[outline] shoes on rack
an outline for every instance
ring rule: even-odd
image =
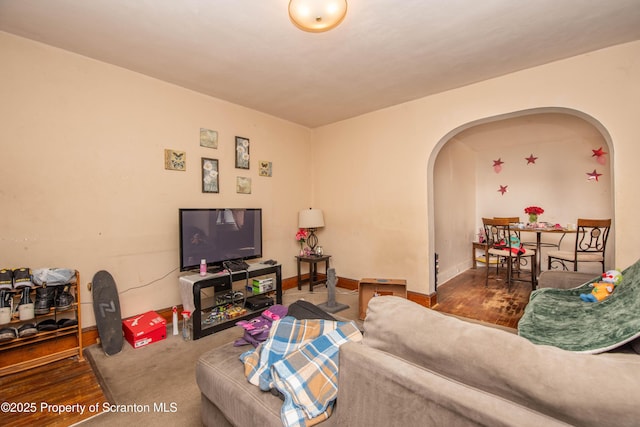
[[[31,276],[31,272],[29,268],[18,268],[13,270],[13,274],[14,286],[16,289],[25,287],[29,287],[29,288],[33,287],[32,277]]]
[[[36,289],[35,314],[39,315],[48,314],[50,310],[50,308],[54,306],[55,302],[56,287],[48,286],[44,286]]]
[[[6,289],[0,289],[0,308],[11,308],[11,305],[13,292],[10,291]]]
[[[68,283],[74,283],[76,280],[75,270],[63,268],[38,268],[32,270],[32,281],[36,285],[61,286]]]
[[[21,321],[33,319],[35,317],[34,304],[30,298],[30,294],[31,288],[29,287],[22,287],[22,296],[20,302],[18,306],[19,318]]]
[[[64,318],[58,320],[57,323],[58,328],[64,328],[72,326],[76,326],[78,323],[76,319],[70,319]]]
[[[10,269],[6,269],[2,268],[4,269],[0,269],[0,289],[12,289],[13,287],[13,271]]]
[[[8,328],[4,328],[0,329],[0,342],[3,342],[12,340],[18,337],[18,332],[15,328],[11,328],[7,327]]]
[[[46,331],[51,331],[56,330],[58,329],[58,325],[54,319],[49,318],[42,321],[37,324],[36,327],[39,332]]]
[[[18,329],[18,335],[20,338],[24,338],[32,336],[38,333],[38,330],[34,324],[30,323],[26,323],[21,325]]]
[[[10,323],[12,316],[12,308],[11,306],[13,293],[6,289],[0,289],[0,325],[2,325]]]
[[[66,284],[61,291],[59,288],[55,300],[55,308],[60,311],[69,310],[73,305],[75,299],[74,298],[69,291],[70,285]]]

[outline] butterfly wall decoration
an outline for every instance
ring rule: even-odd
[[[170,149],[165,149],[164,151],[165,169],[169,170],[186,171],[186,153],[183,151],[178,151]]]

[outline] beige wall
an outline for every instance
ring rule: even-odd
[[[0,261],[1,267],[67,267],[79,269],[83,287],[98,270],[105,269],[113,274],[121,294],[122,314],[127,316],[180,303],[178,288],[178,207],[258,207],[264,210],[264,257],[282,260],[284,277],[296,274],[292,259],[297,250],[294,236],[297,225],[297,212],[311,203],[305,161],[309,157],[310,131],[306,128],[125,70],[44,45],[0,33],[0,118],[0,140],[2,156],[0,202]],[[201,190],[200,157],[218,158],[220,162],[220,194],[203,194]],[[251,140],[251,170],[234,169],[234,139],[237,134]],[[163,164],[164,148],[187,151],[187,172],[165,170]],[[219,132],[219,149],[199,147],[199,127],[214,129]],[[252,177],[252,195],[235,194],[236,175]],[[258,177],[257,160],[273,161],[273,178]],[[83,303],[83,326],[94,325],[92,305]],[[84,303],[91,303],[90,292],[83,292]]]
[[[640,233],[635,224],[636,212],[640,210],[640,201],[635,197],[640,176],[637,160],[640,156],[640,121],[636,119],[640,100],[640,42],[635,42],[552,63],[389,108],[313,130],[313,154],[315,161],[314,181],[323,184],[316,190],[314,204],[325,209],[328,218],[324,245],[334,256],[337,273],[349,277],[396,277],[407,278],[409,290],[426,293],[433,292],[432,256],[435,245],[435,235],[433,176],[435,160],[442,145],[470,124],[482,123],[495,117],[525,110],[556,108],[574,110],[594,119],[611,137],[613,152],[616,267],[625,267],[638,260],[640,253],[637,243]]]
[[[294,276],[296,211],[308,205],[324,209],[326,227],[319,232],[320,243],[331,256],[338,274],[343,277],[400,277],[408,280],[410,290],[425,293],[433,291],[434,214],[433,169],[440,147],[467,125],[511,112],[546,107],[562,107],[582,112],[598,121],[611,135],[614,157],[616,244],[616,266],[624,267],[638,259],[638,233],[633,221],[640,206],[637,195],[640,121],[636,120],[640,97],[640,42],[615,47],[439,94],[312,130],[118,68],[0,32],[0,118],[0,142],[3,154],[0,229],[2,267],[74,267],[80,270],[84,284],[100,269],[112,271],[119,285],[124,316],[180,303],[176,285],[178,258],[177,211],[179,207],[235,206],[264,208],[265,225],[265,256],[283,261],[284,277]],[[233,168],[233,138],[237,134],[251,139],[253,193],[249,195],[235,194],[235,177],[246,175]],[[220,158],[222,192],[218,195],[200,193],[200,157]],[[165,171],[162,164],[164,148],[187,151],[187,172]],[[215,150],[198,147],[198,131],[201,126],[219,130],[221,147]],[[268,160],[274,163],[274,178],[257,177],[256,160]],[[84,327],[94,324],[91,305],[83,305]]]
[[[439,257],[438,286],[442,283],[461,272],[471,267],[469,246],[476,232],[477,222],[477,202],[476,198],[479,191],[477,175],[477,153],[468,145],[462,142],[457,137],[447,143],[440,151],[433,170],[434,192],[434,220],[436,225],[434,231],[435,251]]]

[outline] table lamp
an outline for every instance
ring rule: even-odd
[[[301,210],[299,213],[299,228],[303,228],[308,230],[310,234],[307,239],[307,244],[311,250],[311,251],[315,253],[315,248],[318,243],[318,239],[314,232],[319,228],[324,227],[324,220],[322,210],[309,208],[310,209]]]

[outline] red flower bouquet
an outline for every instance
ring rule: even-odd
[[[532,206],[525,208],[524,211],[526,214],[533,215],[540,215],[544,213],[544,210],[540,207],[535,206]]]
[[[296,232],[295,238],[301,245],[305,242],[308,236],[308,233],[306,229],[300,228],[297,233]]]
[[[524,212],[529,215],[529,223],[534,225],[537,221],[538,215],[540,215],[545,212],[544,211],[541,207],[535,206],[531,206],[524,209]]]
[[[296,234],[295,237],[296,241],[298,241],[300,245],[300,254],[301,256],[305,255],[304,244],[305,243],[307,238],[308,238],[308,232],[306,229],[300,228]]]

